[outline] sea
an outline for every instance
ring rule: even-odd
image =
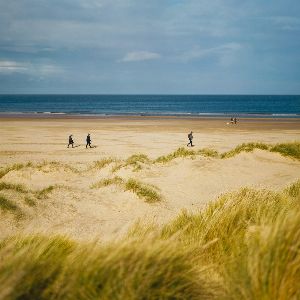
[[[202,117],[237,117],[241,118],[246,117],[283,118],[300,118],[300,95],[80,95],[19,95],[2,95],[0,97],[0,114],[33,114],[54,115],[58,114],[92,116],[165,116]]]

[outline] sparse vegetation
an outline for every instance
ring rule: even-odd
[[[2,211],[6,211],[17,212],[19,209],[17,205],[13,202],[5,197],[6,196],[0,195],[0,208]]]
[[[167,155],[158,157],[154,162],[157,163],[166,163],[170,161],[179,157],[196,157],[194,156],[198,153],[196,151],[183,148],[182,146],[175,151],[174,152]]]
[[[111,185],[120,185],[124,182],[122,178],[117,176],[116,176],[112,178],[106,178],[99,181],[95,183],[90,187],[92,188],[100,188],[105,187]]]
[[[125,190],[131,191],[137,194],[137,196],[144,199],[148,203],[153,203],[161,201],[162,199],[161,195],[158,193],[157,188],[151,185],[143,183],[134,179],[130,179],[126,182],[125,186]]]
[[[277,152],[281,154],[282,155],[290,157],[297,159],[300,159],[300,142],[296,142],[297,141],[293,142],[287,143],[282,143],[274,145],[275,146],[270,146],[270,151],[273,152]]]
[[[269,150],[269,145],[268,145],[264,143],[253,142],[249,143],[244,143],[227,152],[222,153],[220,157],[223,158],[227,158],[232,157],[242,152],[251,152],[256,149],[267,150]]]
[[[31,167],[33,163],[29,162],[25,164],[20,163],[14,164],[10,166],[3,168],[0,170],[0,178],[4,177],[7,174],[12,171],[17,171],[22,169],[26,167]]]
[[[51,185],[43,189],[39,190],[35,192],[35,195],[37,199],[45,199],[47,198],[49,193],[51,193],[54,189],[58,187],[59,186]]]
[[[117,185],[123,189],[125,191],[130,191],[136,194],[139,198],[144,199],[148,203],[152,203],[157,202],[162,200],[162,196],[160,195],[159,190],[158,188],[152,185],[141,182],[134,179],[128,179],[127,181],[118,176],[116,176],[112,178],[106,178],[99,181],[92,185],[91,188],[100,188],[105,187],[111,185]]]
[[[116,159],[112,158],[105,158],[94,162],[91,168],[92,169],[98,169],[98,170],[103,168],[110,164],[111,164],[111,163],[116,161]]]
[[[214,150],[215,149],[204,148],[199,150],[198,150],[197,154],[202,155],[208,157],[218,158],[219,156],[219,155],[218,151]]]
[[[36,206],[36,204],[35,200],[31,198],[26,196],[24,199],[25,203],[29,206],[31,207]]]
[[[3,190],[14,190],[18,192],[24,193],[28,191],[27,190],[23,185],[19,184],[15,184],[4,182],[0,182],[0,191]]]
[[[133,155],[132,155],[123,162],[119,162],[113,167],[112,171],[113,173],[124,167],[128,167],[128,166],[132,167],[134,172],[137,171],[141,170],[144,164],[148,164],[152,162],[151,161],[147,156],[148,155],[140,154],[135,154]]]

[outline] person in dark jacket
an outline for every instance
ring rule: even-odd
[[[89,145],[90,148],[92,148],[91,145],[91,139],[90,134],[88,134],[86,140],[86,149]]]
[[[193,146],[192,142],[193,138],[193,132],[192,131],[188,134],[189,144],[188,142],[187,146],[191,145],[192,148]]]
[[[71,144],[73,149],[74,147],[73,135],[71,135],[69,136],[68,149]]]

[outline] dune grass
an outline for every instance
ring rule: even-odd
[[[31,167],[33,164],[30,162],[29,162],[25,164],[21,163],[14,164],[1,169],[0,172],[0,178],[4,177],[7,174],[12,171],[17,171],[27,167]]]
[[[116,176],[112,178],[106,178],[99,181],[95,183],[90,187],[94,189],[96,188],[100,188],[112,185],[119,185],[123,184],[124,180],[120,177],[118,176]]]
[[[26,196],[25,195],[24,201],[28,206],[32,207],[36,206],[36,202],[33,198]]]
[[[5,197],[6,196],[0,195],[0,209],[3,211],[17,212],[19,209],[17,205],[13,202]]]
[[[3,190],[14,190],[21,193],[25,193],[29,191],[22,185],[20,184],[15,184],[4,182],[0,182],[0,191]]]
[[[192,250],[175,247],[178,243],[168,243],[164,241],[147,239],[143,240],[130,240],[114,242],[105,245],[97,244],[76,243],[62,237],[44,237],[34,236],[25,238],[17,237],[4,240],[0,245],[0,285],[0,299],[54,299],[58,300],[79,299],[114,299],[118,300],[145,299],[153,300],[158,299],[174,300],[179,299],[216,299],[217,289],[204,275],[206,270],[200,266],[195,269]]]
[[[294,141],[296,142],[284,143],[280,143],[273,146],[270,146],[270,151],[279,153],[284,156],[286,156],[297,159],[300,159],[300,142]]]
[[[118,162],[112,169],[112,173],[116,172],[122,168],[127,167],[132,167],[132,168],[134,172],[139,171],[142,169],[144,164],[148,164],[152,162],[151,161],[146,154],[134,154],[129,157],[123,162]]]
[[[280,192],[244,188],[238,191],[222,195],[203,210],[196,213],[184,211],[170,223],[162,226],[152,224],[136,226],[123,238],[105,243],[96,243],[74,242],[62,237],[25,237],[21,236],[0,241],[0,287],[0,298],[7,299],[151,299],[230,299],[235,300],[262,299],[269,300],[278,299],[282,300],[299,299],[300,295],[299,281],[300,277],[300,180]],[[138,190],[136,182],[131,180],[130,185],[133,189]]]
[[[150,203],[154,203],[162,200],[162,196],[160,195],[159,190],[158,188],[152,185],[148,184],[142,182],[131,178],[127,180],[125,180],[119,176],[115,176],[115,177],[103,179],[95,183],[90,187],[94,189],[99,188],[101,188],[112,185],[116,185],[120,187],[125,191],[130,191],[134,193],[140,198],[145,200],[145,202]]]
[[[95,169],[99,170],[106,167],[107,166],[112,163],[116,161],[116,159],[109,157],[110,158],[105,158],[100,160],[94,161],[92,167],[91,165],[91,169]]]
[[[181,147],[179,148],[173,152],[167,155],[158,157],[156,160],[153,161],[156,163],[166,163],[171,161],[179,157],[196,157],[194,156],[198,153],[196,151],[187,149],[183,147]]]
[[[209,157],[218,158],[224,159],[232,157],[241,153],[242,152],[251,152],[257,149],[280,153],[282,155],[297,159],[300,159],[300,142],[294,141],[296,142],[291,142],[276,144],[275,145],[258,142],[243,143],[243,144],[237,146],[233,149],[229,151],[221,153],[213,149],[207,148],[196,150],[187,149],[183,147],[179,148],[173,152],[167,155],[161,156],[154,160],[153,163],[166,163],[171,161],[179,157],[184,157],[194,158],[198,155]]]
[[[38,199],[44,199],[48,198],[48,195],[55,189],[59,187],[58,185],[51,185],[47,187],[40,190],[34,192],[35,197]]]
[[[232,157],[242,152],[251,152],[256,149],[267,150],[269,150],[269,145],[268,145],[264,143],[254,142],[250,142],[252,143],[244,143],[227,152],[222,153],[220,156],[222,158],[227,158]]]
[[[157,188],[151,185],[143,183],[134,179],[129,179],[125,184],[125,190],[131,191],[135,193],[140,198],[145,200],[145,202],[149,203],[153,203],[158,202],[162,200],[162,196],[159,193]]]

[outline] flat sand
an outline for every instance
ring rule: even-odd
[[[0,212],[0,237],[22,232],[29,233],[37,232],[65,234],[77,239],[110,238],[124,234],[133,223],[139,220],[165,223],[174,217],[183,209],[194,211],[202,208],[221,194],[244,187],[264,188],[278,190],[300,178],[300,162],[268,151],[256,150],[252,153],[242,153],[231,158],[223,159],[200,156],[193,158],[178,158],[168,163],[143,165],[141,170],[135,171],[129,166],[121,168],[113,173],[112,168],[118,163],[112,163],[100,169],[93,168],[94,162],[109,157],[122,161],[134,154],[145,154],[151,159],[168,154],[180,147],[186,147],[188,131],[194,130],[194,150],[205,148],[212,148],[219,151],[227,151],[244,142],[254,142],[275,143],[299,140],[300,126],[300,119],[241,119],[237,125],[227,124],[229,120],[209,118],[161,118],[155,117],[77,118],[73,117],[21,118],[1,116],[0,121],[0,166],[4,168],[13,164],[32,162],[33,166],[11,171],[1,178],[0,182],[20,184],[33,191],[43,189],[52,185],[56,188],[45,197],[37,200],[35,206],[29,206],[19,192],[4,190],[0,193],[14,201],[22,210],[21,218],[7,212]],[[99,188],[90,188],[94,183],[114,176],[120,176],[125,180],[133,178],[156,187],[162,196],[162,201],[150,204],[141,199],[135,194],[116,185]],[[93,149],[85,149],[85,140],[87,133],[91,134]],[[66,148],[69,134],[74,136],[75,148]],[[61,164],[49,164],[57,161]]]

